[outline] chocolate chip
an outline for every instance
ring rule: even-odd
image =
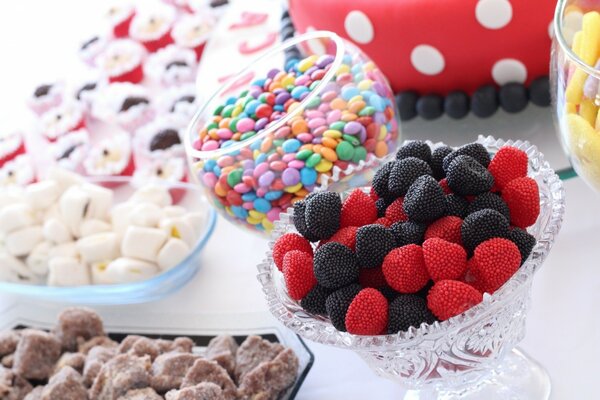
[[[170,112],[174,112],[175,110],[176,105],[181,102],[193,103],[195,100],[195,96],[189,95],[187,95],[180,98],[174,102],[170,110]]]
[[[132,107],[133,107],[140,104],[149,104],[149,100],[147,98],[138,96],[130,96],[132,97],[127,97],[122,104],[120,111],[122,112],[127,111]]]
[[[149,147],[150,151],[163,150],[169,148],[173,146],[181,143],[178,132],[173,129],[164,129],[156,134],[152,139]]]
[[[77,145],[73,145],[65,150],[59,157],[58,160],[67,159],[75,150],[78,146]]]
[[[210,5],[210,7],[215,8],[228,4],[228,0],[211,0]]]
[[[99,37],[97,36],[93,36],[82,44],[81,46],[81,50],[84,50],[92,44],[99,41]]]
[[[53,85],[45,84],[37,87],[34,92],[34,97],[42,97],[48,95]]]
[[[184,61],[180,60],[176,60],[166,65],[165,69],[168,70],[173,67],[188,67],[188,64]]]

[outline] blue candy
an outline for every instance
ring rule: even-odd
[[[237,100],[237,98],[232,96],[233,97],[229,97],[226,101],[226,105],[230,105],[235,104],[235,103]]]
[[[256,100],[251,100],[253,101],[248,102],[244,110],[247,115],[251,115],[255,113],[257,107],[261,105],[262,104],[260,101]]]
[[[291,90],[291,96],[295,99],[300,99],[302,95],[303,94],[309,92],[309,90],[307,87],[303,86],[298,86]]]
[[[267,192],[264,197],[266,200],[273,201],[278,199],[283,195],[283,191],[269,191],[271,192]],[[242,198],[243,200],[243,195]]]
[[[221,167],[217,166],[219,165],[214,165],[216,166],[213,169],[213,173],[218,177],[220,177],[221,173]]]
[[[358,88],[354,87],[346,87],[342,89],[341,96],[343,99],[347,101],[354,97],[358,95],[360,95],[360,91]]]
[[[269,201],[263,198],[256,198],[253,203],[255,210],[260,212],[262,213],[266,213],[271,210],[271,205]]]
[[[264,86],[266,79],[262,78],[260,79],[258,79],[251,83],[251,86],[260,86],[260,87]]]
[[[258,140],[258,141],[251,143],[250,147],[252,150],[256,150],[260,149],[262,142]]]
[[[317,179],[317,171],[314,169],[309,167],[305,167],[300,170],[300,173],[301,181],[304,186],[311,185],[315,183]]]
[[[282,105],[276,105],[272,107],[274,108],[273,109],[276,111],[284,111],[284,106]]]
[[[215,160],[213,159],[209,159],[205,161],[205,163],[203,169],[205,172],[209,172],[213,170],[216,165],[217,165]]]
[[[385,102],[382,98],[382,97],[376,94],[373,94],[369,99],[369,104],[373,107],[374,107],[376,111],[381,112],[385,111]]]
[[[268,156],[268,155],[264,153],[260,153],[256,158],[255,161],[255,165],[257,165],[263,162],[265,162]]]
[[[237,217],[241,219],[246,219],[248,216],[248,211],[242,207],[240,206],[231,206],[231,210],[234,214]]]
[[[257,195],[252,191],[242,195],[241,197],[244,202],[253,201],[257,198]]]
[[[282,145],[282,149],[287,153],[291,153],[295,152],[300,148],[302,144],[299,140],[295,139],[287,139]]]

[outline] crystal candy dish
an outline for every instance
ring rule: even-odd
[[[529,176],[537,181],[540,191],[540,214],[535,224],[527,230],[538,240],[529,258],[508,282],[492,295],[485,294],[483,302],[462,314],[450,319],[392,335],[358,336],[336,330],[327,318],[308,314],[287,293],[283,276],[276,267],[269,249],[265,261],[258,266],[258,279],[262,285],[271,312],[286,326],[304,338],[323,344],[356,351],[378,375],[399,382],[407,390],[405,399],[465,398],[484,399],[544,399],[549,395],[550,381],[543,368],[518,350],[513,350],[525,335],[525,323],[534,275],[548,254],[560,229],[565,207],[563,184],[535,146],[523,141],[506,141],[480,136],[478,140],[493,154],[503,146],[513,146],[526,152],[529,158]],[[271,249],[276,239],[285,233],[296,232],[293,222],[293,207],[275,225],[269,247]]]
[[[167,271],[147,280],[132,283],[108,285],[91,285],[71,287],[56,287],[31,284],[0,282],[0,293],[12,294],[58,302],[80,304],[120,304],[139,303],[151,301],[161,298],[179,289],[192,279],[200,265],[200,257],[203,249],[213,232],[216,222],[216,213],[204,197],[202,191],[194,185],[183,183],[162,182],[158,181],[152,184],[164,185],[171,191],[183,192],[182,200],[178,204],[191,211],[203,212],[205,224],[198,240],[188,256],[180,263]],[[115,177],[87,178],[89,182],[111,188],[115,193],[115,205],[128,199],[137,188],[131,177],[113,176]]]

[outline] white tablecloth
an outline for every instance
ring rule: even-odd
[[[597,399],[597,361],[600,357],[600,321],[597,316],[600,305],[600,234],[600,196],[588,189],[580,179],[566,181],[567,209],[563,229],[548,260],[538,274],[533,291],[533,303],[528,322],[528,333],[521,346],[545,366],[551,375],[553,387],[552,399]],[[23,101],[38,83],[77,73],[82,70],[75,53],[81,40],[101,29],[99,15],[107,9],[105,2],[54,0],[21,0],[2,3],[0,7],[0,129],[20,125],[29,119]],[[202,268],[193,281],[176,294],[152,305],[127,306],[141,311],[184,313],[209,311],[222,313],[267,310],[255,275],[255,266],[262,258],[266,249],[266,240],[241,231],[220,218],[217,228],[202,257]],[[356,355],[350,352],[309,343],[316,356],[315,364],[298,396],[299,400],[342,399],[398,399],[401,388],[395,384],[376,377]],[[534,109],[515,120],[508,120],[501,115],[491,120],[468,121],[427,125],[421,122],[406,124],[407,136],[420,134],[440,141],[444,136],[443,126],[451,136],[449,142],[456,144],[473,138],[473,134],[495,131],[512,138],[527,136],[545,152],[555,167],[564,168],[566,162],[559,149],[547,110]],[[0,295],[0,305],[6,305],[16,299]]]

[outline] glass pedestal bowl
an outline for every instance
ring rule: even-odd
[[[600,29],[600,15],[583,15],[589,12],[600,11],[600,3],[587,0],[560,0],[557,5],[554,22],[554,32],[550,76],[554,113],[562,145],[578,175],[596,190],[600,190],[600,93],[599,89],[600,83],[600,37],[594,30]],[[582,22],[588,20],[584,23],[592,29],[582,27]]]
[[[396,149],[399,133],[396,105],[389,83],[372,61],[355,46],[331,32],[312,32],[289,40],[262,55],[233,77],[203,105],[190,124],[185,140],[193,178],[206,189],[207,196],[215,207],[228,220],[251,231],[268,233],[281,212],[312,191],[325,189],[339,191],[367,184],[376,168]]]
[[[560,229],[564,211],[564,189],[561,181],[535,147],[526,142],[506,142],[489,137],[480,137],[479,141],[493,154],[503,146],[515,146],[529,155],[529,176],[537,181],[540,191],[540,213],[537,222],[527,230],[538,240],[531,255],[513,277],[493,295],[485,294],[482,303],[455,317],[429,325],[425,324],[394,335],[358,336],[336,330],[327,318],[306,313],[287,293],[283,277],[275,265],[270,250],[265,261],[258,266],[258,279],[262,285],[271,313],[285,325],[303,338],[324,344],[355,351],[380,376],[400,383],[405,391],[403,399],[547,399],[550,392],[550,380],[543,368],[515,347],[523,338],[533,278],[547,256]],[[289,209],[275,225],[270,249],[279,236],[289,232],[296,232],[293,222],[293,209]]]

